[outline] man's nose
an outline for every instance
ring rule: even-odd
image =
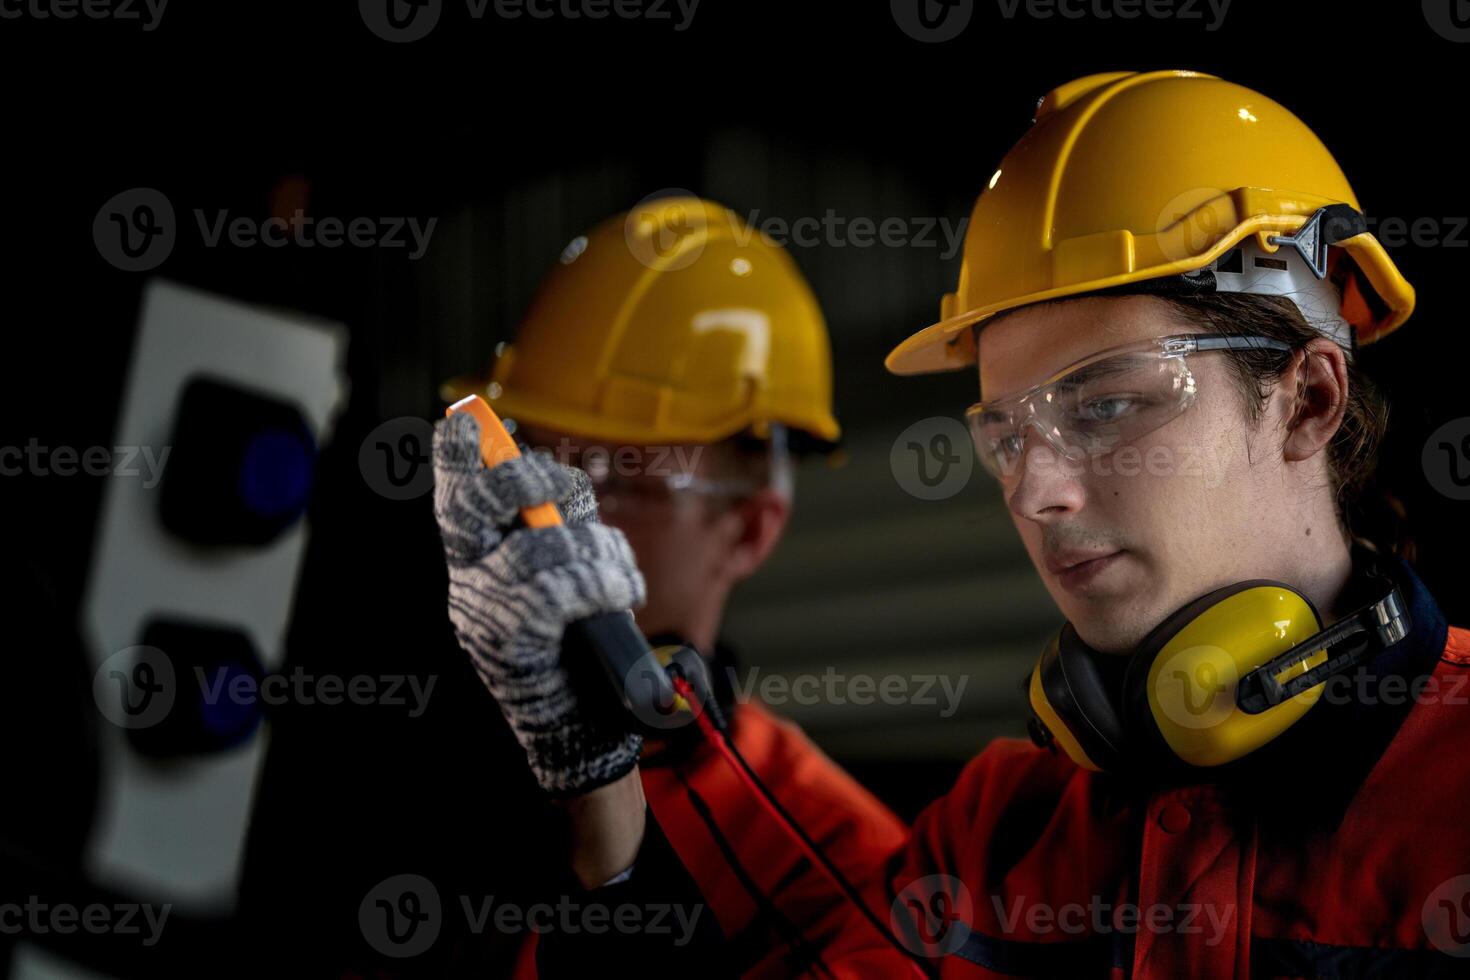
[[[1021,459],[1007,498],[1007,505],[1016,516],[1041,524],[1058,521],[1080,510],[1086,500],[1081,478],[1084,465],[1063,456],[1043,435],[1037,426],[1027,426],[1022,429],[1023,446]]]

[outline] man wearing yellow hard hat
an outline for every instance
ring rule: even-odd
[[[655,646],[688,645],[703,652],[738,744],[760,774],[825,841],[834,859],[855,877],[864,877],[903,840],[903,823],[826,757],[795,726],[776,718],[757,702],[735,703],[734,656],[718,637],[726,601],[734,585],[758,571],[781,537],[793,507],[794,455],[832,447],[841,432],[832,412],[830,348],[819,304],[791,257],[718,203],[675,195],[651,200],[571,241],[541,286],[510,344],[501,346],[489,379],[458,379],[445,385],[448,401],[479,393],[514,427],[517,440],[588,473],[600,518],[627,538],[647,587],[635,619]],[[841,897],[805,860],[692,728],[671,729],[644,744],[639,769],[644,793],[682,860],[698,881],[744,973],[781,977],[802,970],[839,916]]]
[[[1202,978],[1459,975],[1470,950],[1470,777],[1455,755],[1469,734],[1470,632],[1452,626],[1402,555],[1370,489],[1388,405],[1363,372],[1363,351],[1409,318],[1415,295],[1369,230],[1360,203],[1334,159],[1308,126],[1267,96],[1201,72],[1155,71],[1088,75],[1041,99],[1033,125],[985,181],[971,217],[957,290],[943,300],[940,320],[897,345],[886,362],[896,374],[975,369],[980,397],[965,413],[980,461],[993,476],[1038,574],[1068,622],[1041,652],[1027,682],[1032,738],[994,741],[917,821],[902,851],[871,879],[819,969],[844,978],[900,975]],[[585,781],[568,808],[578,832],[572,866],[590,903],[698,902],[698,893],[625,777]],[[648,930],[611,935],[553,934],[543,942],[543,963],[566,971],[618,954],[652,972],[718,962],[718,936],[704,931],[683,944]],[[615,581],[622,565],[595,555],[586,568]]]

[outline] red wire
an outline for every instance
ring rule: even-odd
[[[694,708],[693,712],[696,723],[704,737],[720,755],[782,829],[801,849],[811,863],[820,868],[848,898],[870,917],[874,915],[850,891],[851,885],[838,877],[830,866],[828,859],[817,851],[773,802],[764,786],[756,782],[737,758],[726,734],[717,727],[707,711]],[[692,707],[700,704],[691,686],[684,677],[675,675],[670,678],[674,687]],[[918,977],[927,977],[926,972],[910,958],[909,964]],[[884,933],[884,939],[897,946],[897,939],[890,933]],[[870,921],[871,925],[882,933],[877,924]]]

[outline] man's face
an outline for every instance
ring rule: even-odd
[[[1101,651],[1130,651],[1154,625],[1185,603],[1216,588],[1248,578],[1292,579],[1291,549],[1300,540],[1297,494],[1285,477],[1279,442],[1266,437],[1281,425],[1270,406],[1258,424],[1251,422],[1225,353],[1192,354],[1186,361],[1198,385],[1194,401],[1182,414],[1124,448],[1077,462],[1063,458],[1031,428],[1025,429],[1024,454],[1016,470],[1001,481],[1010,514],[1034,564],[1057,605],[1085,641]],[[1113,346],[1189,331],[1167,315],[1164,303],[1149,296],[1082,299],[1021,310],[982,327],[978,338],[981,397],[991,400],[1022,392],[1083,357]]]
[[[705,605],[730,547],[730,528],[720,520],[719,501],[706,496],[669,491],[667,478],[679,473],[705,477],[712,447],[691,444],[651,447],[622,445],[611,441],[568,435],[540,427],[523,426],[516,436],[533,448],[548,451],[562,463],[605,473],[608,479],[597,487],[600,520],[621,530],[628,540],[647,585],[647,604],[635,612],[635,620],[646,635],[670,631],[689,636],[691,612]]]

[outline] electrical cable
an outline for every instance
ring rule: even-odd
[[[919,976],[930,977],[932,968],[928,961],[909,949],[869,907],[857,889],[830,860],[764,784],[728,736],[723,725],[717,725],[712,710],[695,710],[694,719],[704,736],[784,830],[796,842],[811,862],[821,868],[855,906],[872,927],[910,962]],[[693,686],[682,674],[674,673],[671,679],[674,687],[691,705],[700,704],[708,709],[708,702],[698,697]]]

